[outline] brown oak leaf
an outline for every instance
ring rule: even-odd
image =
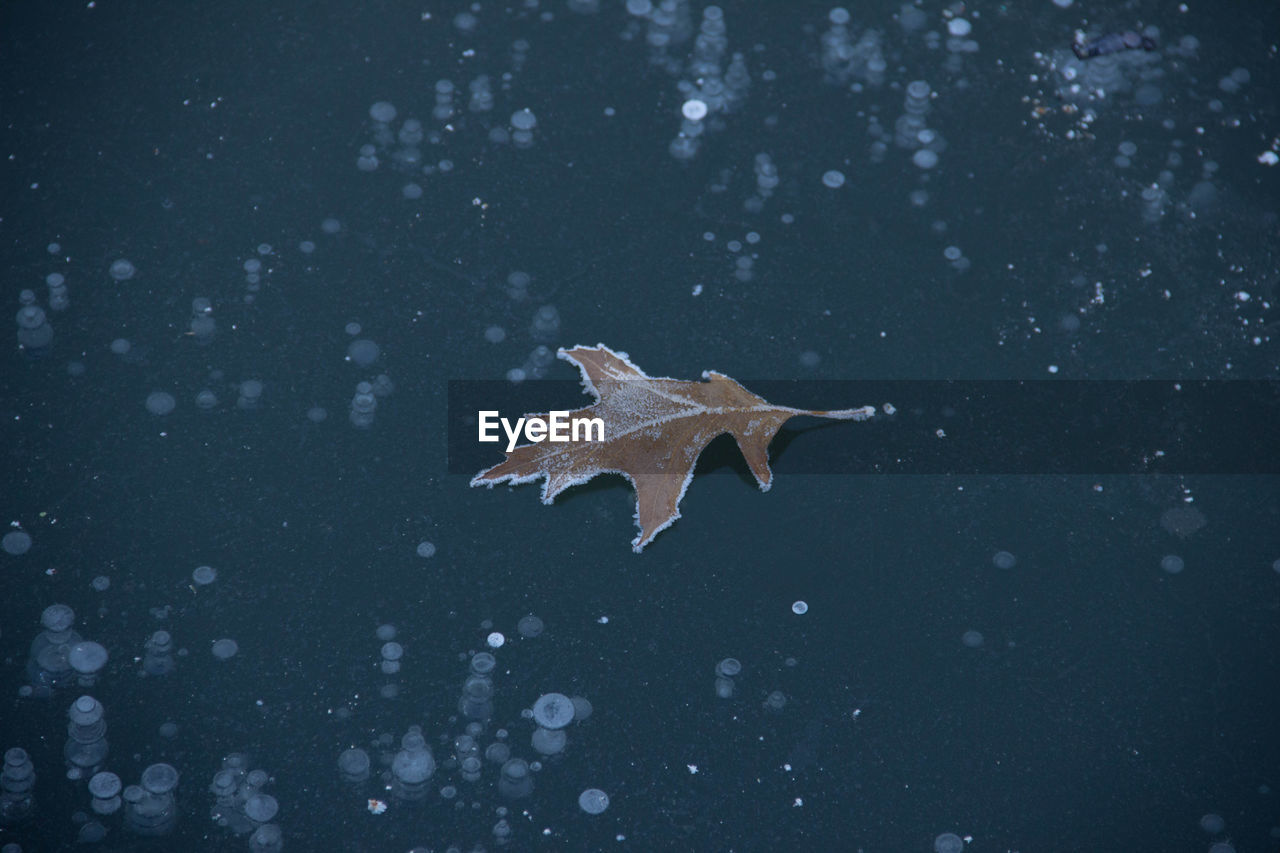
[[[696,462],[706,445],[722,433],[732,434],[762,491],[770,489],[772,473],[768,463],[768,446],[784,422],[797,415],[861,421],[874,415],[874,407],[828,411],[803,410],[771,404],[722,373],[704,370],[702,382],[648,376],[626,356],[600,344],[559,350],[557,355],[580,368],[584,389],[597,400],[593,405],[568,413],[568,418],[600,418],[603,422],[603,440],[524,444],[508,451],[506,460],[475,475],[470,485],[521,484],[545,478],[541,498],[548,505],[566,488],[586,482],[601,473],[620,473],[631,482],[637,497],[636,520],[640,531],[631,544],[637,554],[660,532],[680,518],[678,506],[693,476]],[[549,414],[525,416],[546,419]]]

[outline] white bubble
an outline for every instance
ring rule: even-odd
[[[708,111],[707,104],[703,101],[695,98],[685,101],[682,107],[682,113],[685,118],[691,121],[700,121],[705,117]]]
[[[501,648],[505,643],[505,636],[500,632],[492,632],[486,637],[486,642],[489,648],[496,649]]]
[[[68,654],[68,661],[74,670],[82,675],[91,675],[100,671],[105,665],[109,656],[107,650],[98,643],[91,641],[82,641],[70,647]]]
[[[423,541],[418,544],[416,551],[419,557],[426,558],[433,557],[436,553],[436,546],[431,542],[427,541]]]
[[[396,118],[397,111],[393,104],[385,101],[381,101],[373,103],[369,110],[370,117],[376,121],[385,123],[390,122]]]
[[[791,609],[794,614],[802,615],[808,612],[808,604],[802,600],[797,600],[792,604]]]
[[[914,153],[912,158],[914,165],[922,169],[930,169],[935,167],[938,162],[938,155],[935,151],[928,149],[919,149]]]
[[[604,791],[594,788],[588,788],[581,793],[578,800],[581,809],[589,814],[595,815],[603,813],[609,806],[609,797]]]
[[[540,696],[534,704],[532,710],[534,720],[542,727],[549,730],[557,730],[566,726],[574,719],[575,711],[572,701],[565,695],[558,693],[549,693]]]
[[[165,415],[170,413],[174,410],[176,403],[175,398],[167,392],[159,391],[153,391],[146,399],[145,407],[151,413],[157,415]]]
[[[129,260],[121,258],[113,261],[109,268],[109,274],[111,278],[117,281],[125,281],[133,278],[136,273],[136,268]]]
[[[1202,816],[1200,823],[1202,830],[1211,835],[1216,835],[1222,832],[1225,828],[1225,821],[1220,815],[1213,813],[1209,813]]]
[[[822,183],[829,188],[833,189],[842,187],[845,182],[845,175],[841,172],[837,170],[827,170],[822,177]]]
[[[961,853],[964,848],[964,842],[958,835],[948,832],[936,836],[933,847],[935,853]]]
[[[267,794],[258,793],[250,796],[243,806],[245,814],[253,821],[257,823],[266,823],[276,816],[279,807],[276,798]]]
[[[29,534],[22,530],[13,530],[6,533],[3,538],[2,543],[3,550],[10,555],[19,555],[24,554],[32,547],[32,538]]]
[[[963,18],[955,18],[948,22],[948,31],[951,36],[961,37],[970,34],[972,30],[972,26],[970,22]]]

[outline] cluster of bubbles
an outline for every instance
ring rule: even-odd
[[[970,259],[965,256],[962,249],[958,246],[953,244],[945,247],[942,253],[944,258],[952,268],[959,272],[967,271],[971,265]]]
[[[528,330],[529,336],[536,344],[520,366],[511,368],[507,373],[508,380],[515,382],[544,377],[548,368],[555,360],[555,354],[551,347],[561,336],[562,323],[559,311],[554,304],[547,303],[539,306],[534,310]],[[529,274],[523,271],[513,271],[507,278],[507,294],[513,302],[523,302],[531,298],[528,289],[531,280]],[[492,343],[498,343],[507,337],[505,331],[492,326],[484,335]]]
[[[1078,58],[1072,50],[1062,46],[1042,56],[1042,62],[1055,76],[1059,99],[1080,106],[1123,94],[1131,97],[1138,105],[1151,106],[1164,99],[1160,84],[1165,76],[1158,54],[1142,50],[1124,50],[1084,59]],[[1191,36],[1178,44],[1165,47],[1165,51],[1185,56],[1194,56],[1199,43]],[[1159,29],[1150,25],[1139,34],[1156,42],[1160,39]]]
[[[389,624],[385,624],[378,627],[376,634],[377,639],[381,641],[379,666],[382,673],[390,678],[400,673],[405,650],[402,644],[395,640],[396,630],[394,626]],[[380,686],[379,692],[382,697],[388,699],[393,698],[399,694],[399,683],[392,678]]]
[[[894,138],[896,146],[915,152],[911,155],[913,163],[921,169],[931,169],[938,165],[939,154],[945,149],[945,141],[939,132],[928,127],[926,117],[930,109],[933,93],[928,81],[916,80],[909,83],[905,88],[903,111],[895,123]]]
[[[1201,830],[1210,836],[1223,836],[1226,831],[1226,821],[1222,816],[1216,813],[1206,813],[1200,818],[1199,823]],[[1236,853],[1236,848],[1229,840],[1215,840],[1208,849],[1208,853]],[[1272,840],[1280,839],[1280,829],[1273,828],[1270,834]]]
[[[264,266],[262,259],[275,255],[275,251],[272,245],[264,242],[259,244],[256,248],[257,257],[251,257],[242,262],[242,269],[244,273],[245,292],[242,298],[245,305],[253,305],[261,289],[263,275],[271,272],[270,268]]]
[[[276,797],[264,790],[274,781],[272,775],[260,768],[251,769],[251,761],[245,753],[233,753],[224,757],[220,767],[213,775],[209,789],[215,800],[209,812],[214,823],[237,836],[249,835],[249,848],[252,853],[279,853],[283,848],[283,830],[274,821],[280,809]]]
[[[1171,107],[1179,103],[1169,92],[1193,92],[1208,114],[1195,119],[1199,135],[1206,120],[1228,127],[1240,127],[1254,109],[1245,98],[1253,77],[1247,68],[1236,67],[1217,80],[1216,92],[1205,89],[1194,68],[1200,51],[1199,39],[1190,35],[1166,39],[1158,29],[1150,25],[1137,33],[1125,33],[1151,48],[1117,50],[1083,59],[1064,46],[1035,54],[1043,72],[1035,78],[1043,88],[1025,99],[1031,106],[1037,132],[1050,137],[1059,135],[1072,140],[1100,138],[1107,127],[1106,121],[1119,113],[1130,119],[1166,112],[1158,127],[1170,133],[1178,132],[1180,123]],[[1124,195],[1148,228],[1147,235],[1158,239],[1166,222],[1175,227],[1214,222],[1221,215],[1219,165],[1198,143],[1171,135],[1167,151],[1142,149],[1130,139],[1117,138],[1113,160]],[[1229,292],[1246,341],[1257,347],[1268,339],[1250,315],[1270,310],[1265,301],[1252,300],[1248,290]],[[1265,164],[1277,162],[1274,143],[1258,159]],[[1079,32],[1076,39],[1086,42],[1106,35]],[[1054,121],[1060,115],[1069,123],[1064,131]],[[1176,297],[1176,290],[1162,290],[1165,299]],[[1199,158],[1199,169],[1187,169]],[[1097,297],[1090,304],[1103,304]]]
[[[49,322],[49,314],[36,303],[36,292],[25,288],[18,293],[18,347],[25,355],[33,357],[44,355],[54,340],[54,328]],[[48,273],[45,278],[45,286],[49,292],[49,310],[56,314],[68,309],[72,303],[67,286],[67,277],[60,273]],[[49,254],[58,254],[62,248],[56,243],[49,243]]]
[[[385,160],[396,171],[415,178],[451,173],[456,163],[448,157],[439,157],[427,163],[426,147],[443,148],[450,137],[468,128],[467,113],[478,127],[485,129],[488,142],[523,149],[534,146],[538,118],[528,106],[515,109],[509,116],[506,125],[493,122],[488,116],[496,107],[491,75],[480,73],[467,82],[466,115],[456,101],[460,92],[453,80],[441,79],[434,84],[431,115],[436,127],[427,127],[419,118],[405,117],[396,126],[399,110],[390,101],[377,101],[369,107],[372,140],[359,146],[355,163],[357,170],[368,173],[377,172]],[[406,200],[417,200],[424,196],[423,186],[415,180],[402,185],[401,194]],[[512,54],[512,66],[520,64],[521,51],[517,49]],[[503,89],[510,89],[511,75],[503,74]]]
[[[675,61],[669,49],[693,36],[692,14],[687,3],[636,1],[626,5],[632,15],[649,23],[646,38],[652,49],[651,61],[674,74],[686,73],[678,85],[682,96],[680,132],[670,145],[670,153],[678,159],[694,158],[706,130],[724,127],[723,116],[746,97],[751,79],[740,54],[735,54],[726,71],[721,73],[727,42],[723,10],[713,5],[704,9],[687,67]],[[885,87],[890,55],[899,50],[884,30],[857,25],[849,9],[837,6],[827,13],[827,28],[819,35],[819,54],[826,81],[857,93]],[[870,162],[881,163],[895,147],[908,153],[924,180],[928,172],[937,168],[948,143],[940,130],[929,125],[926,117],[937,94],[926,80],[915,80],[904,86],[901,113],[890,127],[881,121],[881,108],[856,113],[866,121]],[[894,17],[902,34],[919,38],[927,50],[946,50],[945,72],[951,80],[963,75],[965,57],[978,52],[972,22],[954,8],[944,9],[945,31],[929,28],[928,14],[912,4],[903,4]],[[744,210],[758,214],[779,183],[778,171],[767,151],[755,155],[756,190],[744,200]],[[758,254],[733,255],[732,276],[742,283],[752,281]],[[823,171],[820,182],[830,190],[845,187],[849,179],[846,169],[834,168]],[[912,205],[925,207],[930,193],[922,186],[909,193]],[[971,266],[968,257],[946,257],[952,268],[962,272]],[[765,70],[760,76],[766,81],[776,80],[776,73]],[[784,212],[782,222],[791,223],[793,216]],[[693,293],[703,292],[700,284]]]
[[[75,816],[79,843],[98,843],[106,838],[114,826],[136,836],[163,836],[172,833],[178,817],[177,793],[179,773],[171,764],[160,762],[145,766],[136,784],[124,785],[119,775],[106,768],[111,753],[105,707],[93,694],[82,694],[69,703],[67,735],[62,751],[67,781],[85,783],[91,815],[79,811]],[[51,604],[40,613],[40,630],[32,641],[26,665],[29,682],[18,691],[20,698],[50,699],[61,689],[94,687],[109,660],[108,651],[99,643],[83,639],[75,627],[76,618],[73,609],[63,604]],[[0,826],[21,824],[35,813],[34,791],[35,769],[27,751],[14,746],[6,752],[4,769],[0,776]],[[155,631],[146,641],[139,675],[165,676],[175,669],[173,642],[167,631]],[[11,531],[5,551],[17,555],[30,549],[30,537],[22,531]],[[216,578],[216,570],[206,565],[195,568],[191,579],[196,586],[210,585]],[[111,586],[105,575],[94,579],[93,588],[103,591]],[[165,737],[176,736],[177,726],[167,722],[160,730]],[[278,845],[250,847],[262,851],[280,850]]]
[[[236,386],[237,393],[236,408],[243,410],[254,410],[259,407],[265,387],[263,381],[256,379],[246,379]]]
[[[4,765],[0,773],[0,825],[9,826],[19,824],[31,816],[36,806],[34,791],[36,776],[33,764],[28,753],[20,747],[13,747],[6,750],[4,757]]]
[[[25,289],[19,293],[19,307],[16,317],[18,346],[25,356],[36,358],[47,352],[53,341],[54,331],[49,321],[47,312],[36,303],[37,297],[34,291]],[[65,299],[65,285],[63,291]]]
[[[626,0],[626,11],[632,18],[632,26],[623,36],[627,39],[634,39],[642,31],[644,42],[649,46],[651,63],[674,75],[680,73],[682,63],[680,57],[672,54],[671,47],[685,43],[691,36],[693,29],[689,3],[683,0]]]
[[[855,91],[860,91],[862,84],[882,86],[888,65],[884,54],[882,32],[873,28],[859,30],[847,8],[835,7],[828,12],[829,27],[821,35],[821,63],[827,81],[834,84],[853,87]]]
[[[93,686],[108,660],[107,650],[97,642],[84,640],[74,627],[76,614],[68,605],[54,603],[43,610],[40,619],[42,629],[32,641],[27,660],[27,674],[30,683],[21,688],[20,696],[27,697],[49,698],[56,689],[72,685],[87,688]]]
[[[106,733],[105,711],[101,703],[91,695],[82,695],[73,702],[69,710],[68,738],[63,752],[68,766],[68,779],[80,779],[91,775],[101,767],[109,751]]]
[[[172,637],[169,631],[161,629],[153,632],[144,643],[144,648],[141,663],[141,672],[148,676],[163,676],[171,674],[176,668],[175,649]]]
[[[886,31],[877,28],[860,26],[846,7],[834,7],[827,14],[828,28],[820,35],[820,58],[826,81],[859,92],[884,85],[889,63],[887,55],[891,51]],[[928,28],[929,19],[926,12],[917,5],[902,3],[893,17],[904,34],[919,34],[928,50],[946,49],[947,56],[942,69],[949,74],[958,74],[963,68],[963,56],[979,52],[979,44],[972,36],[972,22],[958,13],[964,10],[960,3],[945,9],[946,34]]]
[[[519,382],[532,378],[542,378],[555,358],[555,354],[551,347],[560,337],[562,324],[560,313],[555,304],[545,303],[537,307],[533,312],[528,329],[528,336],[538,344],[527,354],[522,364],[507,371],[507,379],[512,382]],[[507,275],[505,293],[513,303],[523,303],[531,300],[532,294],[528,291],[532,278],[526,271],[516,270]],[[497,324],[486,327],[482,335],[489,344],[500,344],[507,340],[509,332],[503,327]]]
[[[592,704],[585,698],[551,691],[540,695],[519,715],[529,723],[527,746],[522,751],[507,728],[492,728],[499,694],[497,653],[507,642],[502,633],[489,631],[486,650],[469,655],[457,702],[457,714],[435,740],[449,747],[439,760],[422,726],[413,725],[397,739],[385,734],[373,743],[377,762],[362,748],[343,751],[338,762],[342,782],[368,793],[371,779],[398,804],[419,803],[436,791],[441,801],[453,803],[459,810],[480,808],[486,780],[504,804],[532,797],[537,776],[568,749],[572,729],[592,717]],[[145,767],[137,784],[126,785],[107,766],[110,751],[105,708],[93,695],[84,694],[71,701],[65,746],[66,778],[86,785],[90,812],[77,819],[81,842],[102,841],[115,827],[139,837],[171,834],[178,816],[178,770],[164,762]],[[267,789],[273,780],[268,772],[255,768],[242,752],[225,756],[210,783],[212,821],[234,835],[247,836],[250,851],[272,853],[283,848],[283,832],[275,821],[281,805]],[[44,609],[27,667],[39,689],[24,688],[22,696],[52,696],[57,688],[86,684],[106,663],[105,648],[79,638],[72,609],[57,603]],[[19,824],[35,814],[34,790],[35,768],[27,752],[15,746],[8,751],[0,781],[0,825]],[[175,669],[173,642],[168,631],[155,631],[146,641],[140,674],[163,677]],[[389,677],[399,676],[405,655],[393,625],[378,627],[380,670]],[[506,804],[493,807],[492,839],[499,845],[511,840],[517,829]],[[609,795],[597,786],[582,788],[577,804],[584,813],[598,815],[609,807]],[[529,614],[518,621],[515,632],[524,640],[539,637],[546,628],[539,617]],[[198,565],[189,576],[193,591],[216,583],[219,572],[211,565]],[[63,660],[80,661],[79,649],[101,651],[93,665],[64,666]],[[234,655],[235,642],[225,638],[213,643],[215,657]],[[434,556],[436,546],[424,540],[417,549],[422,557]],[[400,691],[389,681],[381,696],[392,700]],[[380,814],[387,805],[371,797],[369,810]],[[21,551],[30,546],[10,536],[10,550]],[[176,736],[176,726],[167,723],[160,732],[168,737]]]
[[[126,786],[123,792],[125,828],[136,834],[146,836],[162,836],[171,832],[177,821],[176,792],[179,780],[179,773],[172,765],[165,763],[155,763],[144,768],[138,784]]]
[[[553,343],[559,337],[561,326],[561,319],[557,308],[551,304],[545,304],[535,310],[529,329],[530,336],[539,343],[529,352],[522,364],[507,371],[506,378],[512,382],[521,382],[527,379],[539,379],[544,377],[549,367],[556,359],[555,353],[548,344]],[[506,331],[499,326],[492,326],[485,330],[485,338],[491,343],[499,343],[506,339]],[[522,273],[513,273],[512,278],[517,281],[527,280]]]
[[[883,100],[853,113],[865,126],[871,164],[883,162],[895,149],[904,152],[919,171],[920,186],[909,191],[911,205],[923,208],[929,203],[928,176],[940,167],[948,144],[943,131],[929,120],[941,92],[923,78],[900,83],[889,79],[892,64],[909,48],[942,54],[940,76],[955,92],[974,87],[972,58],[981,48],[975,36],[975,20],[961,5],[944,7],[939,21],[916,5],[903,3],[884,25],[876,25],[864,12],[843,7],[828,9],[823,24],[810,29],[826,82],[863,95],[879,89],[901,98],[900,106]],[[680,159],[694,157],[707,131],[723,127],[725,118],[749,93],[751,78],[742,55],[730,52],[725,10],[714,5],[698,10],[684,0],[629,0],[622,39],[642,41],[650,48],[650,62],[677,79],[680,130],[669,148]],[[398,110],[387,100],[370,106],[375,138],[360,153],[359,168],[373,171],[385,158],[428,172],[454,169],[454,160],[442,159],[437,166],[422,166],[421,145],[446,145],[466,128],[465,118],[493,110],[493,80],[500,80],[502,90],[510,90],[528,43],[512,44],[511,70],[496,78],[478,74],[466,88],[472,94],[464,110],[459,95],[465,90],[448,80],[436,81],[432,117],[441,126],[429,131],[413,118],[396,125]],[[1165,60],[1180,61],[1194,56],[1199,44],[1189,36],[1158,51],[1129,50],[1082,60],[1064,46],[1038,56],[1060,102],[1085,114],[1083,125],[1093,121],[1096,106],[1108,97],[1129,96],[1141,105],[1158,99]],[[1147,219],[1154,222],[1179,206],[1206,211],[1218,197],[1213,181],[1216,164],[1209,164],[1181,204],[1171,186],[1176,172],[1172,164],[1134,195]],[[755,188],[742,203],[748,212],[760,212],[780,181],[769,151],[755,154]],[[531,133],[538,123],[531,111],[522,108],[511,114],[497,141],[522,143],[520,133]],[[758,253],[732,254],[731,274],[741,283],[753,280]],[[834,190],[847,186],[858,177],[846,164],[821,172],[821,184]],[[1224,98],[1247,88],[1252,79],[1247,69],[1237,68],[1218,81]],[[973,263],[954,243],[943,250],[943,260],[958,273],[968,270]],[[514,379],[538,375],[537,355],[510,372]],[[477,30],[478,16],[462,12],[453,23],[463,33]],[[507,330],[492,325],[484,331],[487,341],[505,340]],[[934,233],[945,233],[946,222],[934,221]],[[1159,38],[1155,28],[1147,28],[1142,37]],[[768,69],[759,76],[767,82],[777,79]],[[1223,110],[1216,100],[1209,108]]]
[[[92,816],[79,811],[76,815],[77,841],[83,844],[99,843],[111,832],[107,822],[115,815],[121,815],[119,826],[126,832],[136,836],[157,837],[171,834],[178,817],[176,794],[180,774],[172,765],[161,762],[145,766],[137,784],[124,785],[119,775],[101,768],[107,753],[101,705],[93,698],[84,696],[74,702],[71,712],[71,735],[66,752],[69,769],[67,778],[73,781],[88,780],[85,786]],[[10,747],[5,753],[3,769],[0,773],[0,826],[16,827],[32,819],[38,809],[34,794],[36,772],[29,754],[21,747]],[[5,850],[18,849],[17,845],[6,845]]]
[[[751,213],[760,213],[764,208],[765,202],[773,195],[780,182],[777,165],[768,152],[758,152],[753,159],[753,170],[755,177],[755,193],[744,201],[744,209]]]
[[[715,666],[714,690],[717,697],[723,699],[733,698],[736,688],[735,678],[739,676],[742,668],[741,663],[737,658],[727,657],[718,662]]]
[[[39,305],[36,292],[24,289],[19,296],[20,307],[16,316],[19,349],[33,358],[47,352],[53,343],[53,331],[48,312],[66,310],[70,305],[65,276],[57,271],[46,276],[49,294],[47,310]],[[254,410],[263,405],[266,386],[261,379],[251,378],[229,383],[223,371],[215,368],[209,372],[206,386],[194,393],[196,409],[211,412],[219,407],[222,390],[230,395],[239,410]],[[348,403],[350,422],[359,428],[373,425],[379,401],[394,392],[394,384],[385,372],[358,382]],[[213,299],[207,296],[192,297],[184,338],[206,347],[215,340],[218,328]],[[245,286],[244,304],[253,304],[265,278],[273,271],[263,261],[277,256],[274,247],[265,241],[256,247],[255,254],[242,262]],[[359,338],[349,343],[346,360],[363,369],[371,368],[379,358],[379,346],[371,340]],[[178,408],[178,399],[171,390],[153,389],[143,398],[146,411],[157,416],[169,415]],[[121,337],[110,341],[109,350],[128,364],[146,365],[148,348],[136,348],[130,339]],[[109,264],[107,274],[112,281],[122,284],[132,281],[138,274],[137,267],[126,258],[119,258]],[[535,319],[553,335],[559,330],[559,321],[554,306],[550,306],[551,319]],[[305,412],[308,419],[316,423],[327,420],[328,410],[321,406],[313,406]],[[321,231],[328,235],[340,234],[342,227],[338,220],[330,218],[321,223]],[[309,255],[316,251],[315,242],[304,240],[298,246],[302,254]],[[71,362],[67,368],[72,375],[84,374],[84,363]],[[356,339],[360,332],[358,323],[347,326],[348,333]],[[50,244],[49,252],[55,254],[61,251],[60,244]]]
[[[491,650],[469,654],[450,727],[430,740],[422,725],[410,725],[398,738],[389,733],[380,734],[368,748],[350,746],[338,754],[337,767],[341,781],[357,794],[368,797],[368,810],[374,814],[386,813],[390,804],[378,798],[385,792],[393,805],[409,806],[422,803],[432,797],[461,811],[483,809],[482,795],[490,784],[502,803],[491,808],[495,821],[489,829],[495,844],[509,843],[515,831],[508,804],[533,796],[536,776],[547,768],[546,760],[563,754],[569,742],[569,729],[591,717],[594,707],[585,697],[553,692],[540,695],[520,715],[532,724],[528,745],[531,754],[522,755],[507,727],[491,728],[495,714],[495,702],[500,693],[496,652],[507,644],[505,635],[491,630],[486,641]],[[381,644],[379,668],[386,675],[398,675],[405,649],[395,641],[396,627],[384,623],[375,633]],[[609,796],[601,789],[592,787],[581,791],[579,806],[587,814],[601,814],[609,805]],[[543,621],[532,614],[519,620],[516,633],[528,640],[543,634]],[[400,691],[390,682],[393,689],[380,691],[383,698],[394,698]],[[439,755],[431,742],[442,745]]]
[[[48,294],[48,303],[51,310],[55,312],[61,312],[67,310],[70,306],[69,292],[64,274],[57,272],[51,272],[45,278]]]
[[[722,128],[724,122],[718,118],[729,112],[746,97],[751,81],[742,53],[734,53],[726,67],[724,62],[728,47],[727,29],[723,11],[719,6],[705,6],[685,75],[676,85],[682,97],[680,130],[669,145],[669,152],[676,160],[689,160],[696,156],[702,135],[707,131]],[[657,12],[651,7],[647,15],[637,15],[651,19]]]
[[[189,331],[196,343],[203,345],[210,343],[216,333],[217,325],[213,313],[212,301],[207,297],[200,296],[193,299],[191,306],[191,314],[188,324]]]
[[[360,428],[369,428],[374,422],[379,400],[390,396],[394,390],[394,384],[387,374],[378,374],[371,380],[361,380],[357,382],[354,394],[349,403],[349,419],[353,426]],[[346,326],[347,334],[355,338],[348,344],[346,361],[362,369],[371,369],[377,362],[381,353],[379,345],[371,339],[358,337],[362,331],[360,324],[353,322]]]

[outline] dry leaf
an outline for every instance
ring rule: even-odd
[[[569,418],[601,418],[604,424],[604,441],[524,444],[508,452],[506,460],[474,476],[470,485],[521,484],[545,478],[541,501],[549,505],[563,489],[586,482],[601,473],[620,473],[630,481],[637,495],[636,520],[641,531],[631,543],[636,553],[679,517],[678,505],[694,473],[696,461],[707,444],[721,434],[732,433],[762,491],[770,488],[772,476],[766,450],[782,424],[798,414],[846,420],[865,420],[874,413],[873,407],[832,411],[813,411],[773,405],[723,374],[705,370],[702,382],[646,376],[626,355],[602,345],[559,350],[557,355],[579,367],[585,390],[595,398],[595,404],[569,413]]]

